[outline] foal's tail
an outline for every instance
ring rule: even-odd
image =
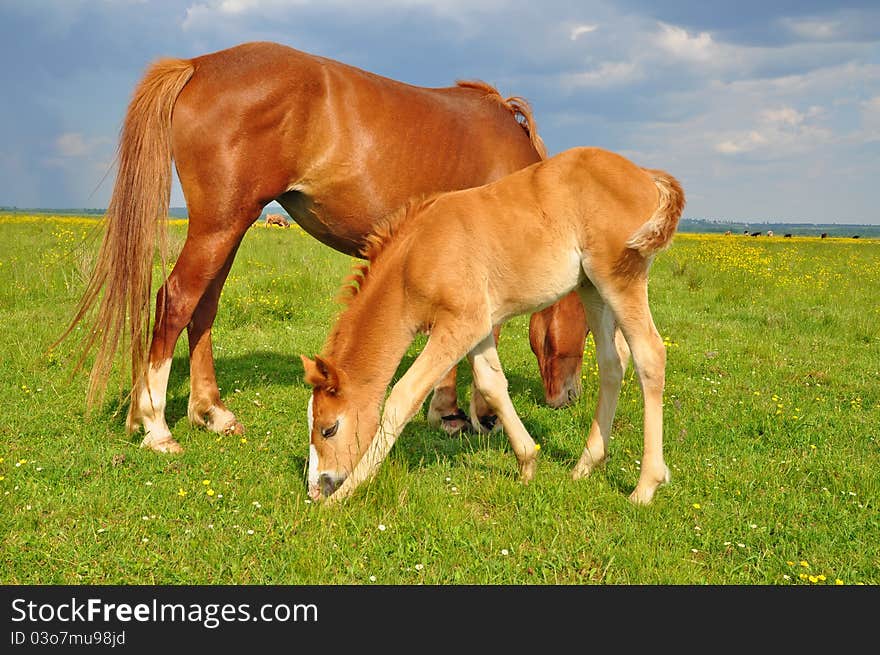
[[[97,351],[90,375],[87,402],[89,407],[103,398],[106,383],[120,339],[130,341],[133,386],[146,368],[154,253],[157,245],[164,265],[167,251],[166,219],[170,200],[172,151],[171,138],[171,116],[177,97],[194,72],[193,64],[188,60],[162,59],[152,65],[136,88],[126,114],[117,153],[118,172],[105,219],[105,230],[95,266],[72,322],[58,341],[67,337],[79,322],[89,322],[77,368],[81,366],[91,351]]]
[[[508,109],[519,124],[529,137],[531,144],[542,160],[547,158],[547,153],[545,145],[537,130],[537,125],[530,104],[524,98],[517,96],[503,98],[496,88],[485,82],[477,80],[458,80],[456,86],[483,91],[489,97],[495,100]]]
[[[651,175],[659,193],[659,202],[657,208],[649,220],[640,227],[629,239],[626,244],[628,248],[638,251],[643,257],[647,257],[669,246],[675,232],[685,204],[685,194],[679,182],[665,171],[644,169]]]

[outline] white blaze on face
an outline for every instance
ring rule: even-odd
[[[309,460],[307,484],[309,494],[313,499],[317,499],[320,494],[318,481],[319,477],[318,468],[318,456],[316,448],[311,442],[311,436],[313,429],[313,394],[308,401],[307,413],[310,445],[309,443]]]

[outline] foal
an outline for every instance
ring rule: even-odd
[[[600,376],[598,403],[585,448],[572,476],[585,477],[607,456],[610,432],[622,382],[624,366],[615,343],[615,326],[619,326],[632,354],[644,397],[644,449],[639,480],[629,499],[641,505],[650,502],[658,486],[670,480],[662,452],[662,396],[665,372],[665,348],[651,317],[647,292],[648,271],[654,254],[670,244],[684,206],[684,194],[678,182],[665,172],[641,168],[617,154],[594,148],[574,148],[479,188],[442,194],[409,204],[390,217],[383,229],[372,238],[365,253],[370,265],[355,275],[347,308],[339,317],[319,357],[302,357],[306,381],[314,387],[309,404],[310,446],[308,489],[313,500],[330,495],[329,502],[348,497],[359,484],[372,477],[409,420],[415,415],[435,382],[466,354],[473,367],[474,384],[499,418],[516,455],[522,481],[529,482],[537,466],[537,447],[513,409],[491,330],[511,317],[550,305],[574,289],[580,296],[595,339]],[[387,388],[405,352],[418,331],[430,332],[426,347],[388,395],[380,423],[379,412]]]

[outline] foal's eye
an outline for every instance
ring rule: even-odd
[[[338,419],[333,425],[327,428],[323,428],[321,431],[322,436],[325,438],[329,438],[333,437],[336,433],[339,425]]]

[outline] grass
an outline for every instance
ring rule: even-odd
[[[138,448],[139,439],[124,435],[124,373],[113,374],[106,404],[87,416],[84,407],[86,374],[72,372],[75,343],[49,348],[71,317],[98,233],[89,219],[0,215],[0,535],[3,584],[595,584],[877,584],[880,580],[880,444],[880,243],[876,240],[758,238],[680,234],[651,270],[652,308],[668,350],[665,453],[674,478],[646,509],[626,501],[636,482],[641,448],[641,395],[631,370],[624,386],[608,463],[589,479],[573,482],[569,474],[583,447],[595,400],[597,372],[591,340],[584,359],[584,397],[576,406],[556,411],[544,406],[540,379],[527,341],[527,316],[505,326],[499,350],[517,411],[542,448],[537,478],[527,487],[517,481],[515,459],[503,435],[447,437],[418,417],[408,426],[374,481],[341,507],[328,511],[308,502],[305,486],[307,389],[298,355],[318,352],[340,306],[334,300],[351,262],[295,229],[254,227],[244,241],[225,289],[213,337],[223,397],[247,427],[246,437],[218,436],[187,425],[188,370],[185,338],[178,343],[169,389],[168,423],[186,453],[164,457]],[[460,398],[466,403],[470,374],[464,367],[460,376]],[[175,221],[171,237],[182,243],[186,227]],[[403,362],[408,366],[424,341],[420,338]]]

